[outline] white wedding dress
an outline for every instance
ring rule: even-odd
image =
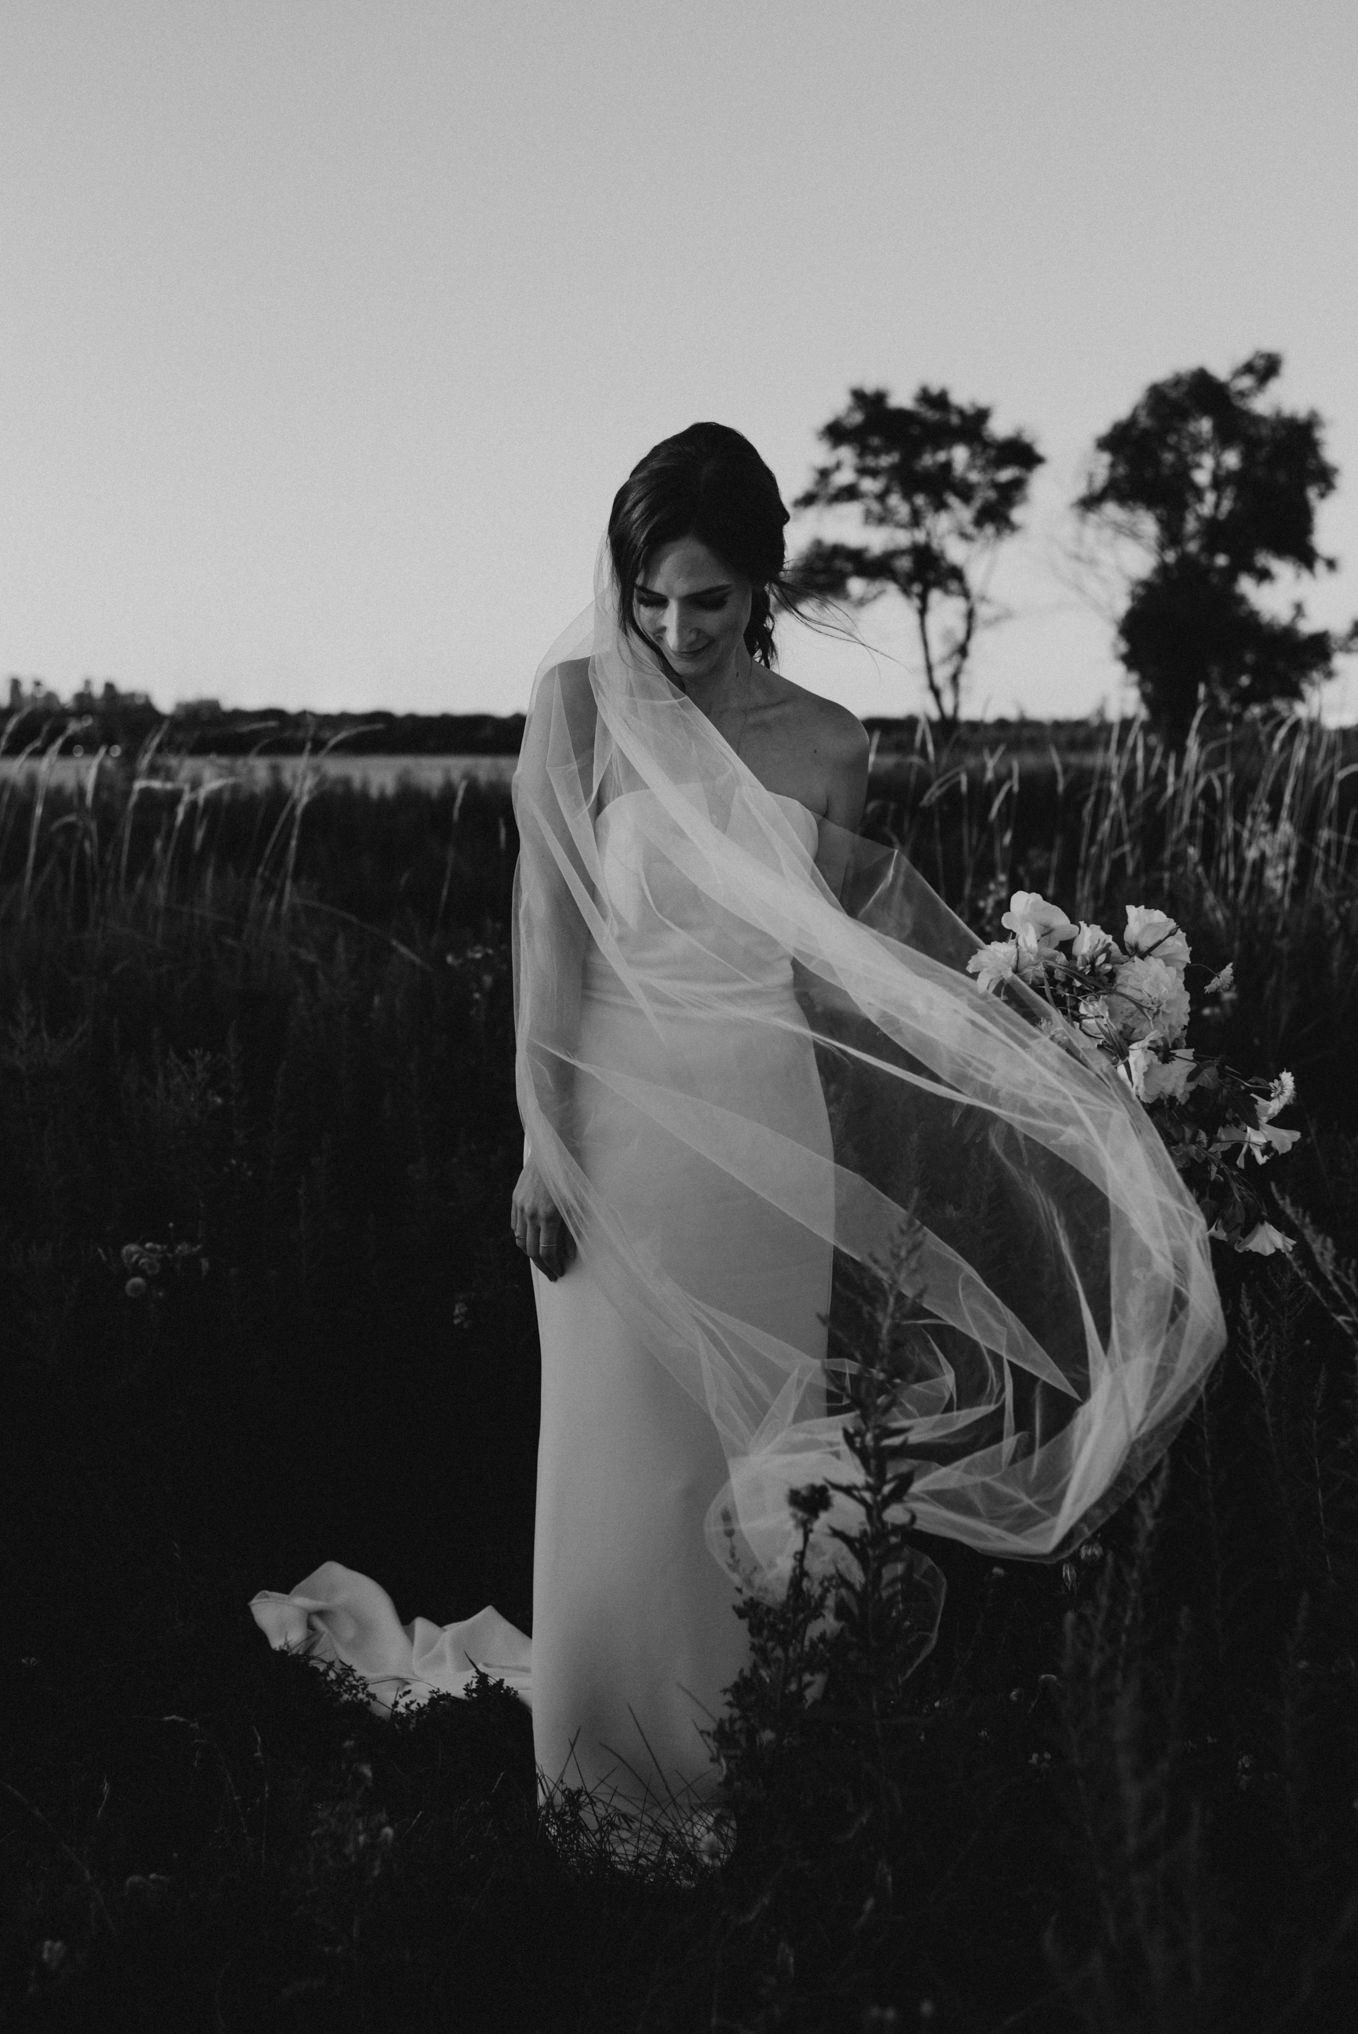
[[[543,1361],[532,1642],[488,1608],[464,1624],[403,1623],[379,1585],[330,1562],[285,1596],[264,1592],[251,1607],[270,1639],[352,1665],[381,1706],[464,1689],[477,1666],[530,1699],[542,1794],[573,1787],[636,1833],[666,1821],[701,1828],[721,1787],[704,1734],[747,1655],[737,1589],[779,1595],[804,1544],[795,1493],[819,1485],[832,1499],[805,1548],[813,1573],[844,1565],[860,1475],[843,1406],[863,1352],[886,1340],[896,1382],[892,1436],[913,1476],[900,1521],[999,1559],[1061,1559],[1133,1491],[1171,1443],[1225,1339],[1204,1223],[1143,1109],[1017,980],[990,997],[965,972],[978,943],[900,855],[844,834],[762,783],[619,620],[606,544],[592,608],[553,646],[538,673],[513,788],[520,847],[513,922],[517,1096],[534,1164],[579,1253],[554,1284],[534,1273]],[[943,1579],[921,1548],[910,1555],[917,1658],[933,1643]],[[826,1320],[836,1262],[845,1303],[828,1353]]]
[[[586,1248],[554,1283],[533,1272],[543,1360],[531,1641],[489,1608],[461,1624],[401,1623],[388,1596],[370,1579],[328,1562],[286,1596],[263,1591],[250,1606],[270,1641],[348,1664],[368,1680],[378,1707],[421,1700],[435,1689],[461,1694],[478,1666],[530,1700],[541,1791],[577,1788],[627,1826],[689,1826],[717,1794],[719,1775],[705,1736],[747,1654],[734,1579],[710,1553],[705,1524],[730,1470],[714,1421],[617,1310],[593,1276]],[[787,950],[734,921],[723,929],[708,907],[701,928],[683,925],[686,891],[669,883],[663,820],[646,792],[627,792],[603,807],[596,830],[605,903],[624,967],[647,981],[647,1007],[640,1008],[594,948],[585,957],[578,1062],[608,1073],[579,1073],[574,1099],[579,1161],[593,1189],[626,1229],[630,1249],[681,1290],[711,1333],[757,1368],[765,1339],[801,1352],[813,1381],[825,1343],[831,1272],[832,1207],[810,1228],[692,1147],[683,1134],[684,1105],[736,1121],[751,1106],[795,1150],[830,1159],[830,1133],[810,1036],[796,1002]],[[812,874],[819,823],[796,799],[779,798]],[[821,1411],[818,1379],[797,1393],[805,1416]],[[701,955],[702,1008],[691,1007],[696,955]]]
[[[708,1551],[705,1520],[730,1472],[713,1420],[628,1326],[579,1260],[554,1284],[535,1273],[543,1373],[534,1587],[533,1709],[536,1752],[543,1776],[653,1809],[671,1799],[703,1800],[713,1787],[712,1759],[703,1739],[746,1655],[745,1628],[735,1615],[736,1585]],[[832,1260],[828,1243],[685,1141],[685,1106],[735,1115],[758,1096],[761,1115],[797,1149],[829,1154],[829,1129],[811,1041],[796,1005],[787,953],[732,924],[724,941],[707,911],[699,939],[689,941],[656,839],[657,815],[647,792],[633,792],[605,806],[597,827],[604,884],[625,962],[648,982],[648,1011],[640,1010],[595,950],[586,961],[579,1061],[610,1072],[582,1077],[575,1093],[580,1161],[596,1192],[625,1221],[633,1250],[666,1274],[729,1345],[771,1336],[816,1360],[824,1349]],[[703,956],[703,991],[722,999],[727,1021],[687,1007],[697,952]],[[817,838],[816,818],[792,799],[781,801],[804,842],[809,873]]]

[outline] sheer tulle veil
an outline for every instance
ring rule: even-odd
[[[1138,1103],[1038,1006],[982,994],[963,968],[977,941],[899,854],[822,829],[818,868],[788,801],[768,792],[640,642],[620,628],[608,544],[600,547],[594,604],[549,651],[537,677],[513,793],[521,843],[513,920],[519,1101],[529,1147],[592,1275],[650,1353],[712,1417],[729,1465],[729,1482],[708,1515],[712,1556],[771,1591],[785,1581],[800,1536],[788,1493],[811,1483],[853,1481],[834,1378],[855,1353],[846,1299],[904,1281],[897,1413],[915,1478],[909,1500],[916,1528],[999,1556],[1050,1558],[1067,1552],[1131,1491],[1169,1444],[1225,1338],[1203,1222]],[[826,1336],[792,1347],[749,1308],[713,1306],[599,1190],[581,1165],[581,1114],[599,1098],[656,1126],[805,1228],[808,1250],[833,1251],[835,1299]],[[589,1058],[579,1021],[581,984],[619,1000],[665,1037],[678,1018],[768,1029],[770,1046],[792,1027],[811,1039],[833,1145],[800,1139],[758,1080],[738,1107],[705,1101],[677,1052],[645,1074]],[[607,866],[599,814],[615,799],[635,801],[626,832],[646,873],[630,885]],[[771,951],[786,957],[796,997],[760,997]],[[829,1528],[848,1519],[841,1499],[821,1523],[820,1556],[833,1557]]]

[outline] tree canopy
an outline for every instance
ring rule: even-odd
[[[1264,407],[1262,398],[1281,372],[1281,355],[1259,351],[1221,378],[1200,367],[1151,383],[1130,411],[1096,441],[1094,462],[1075,510],[1113,539],[1132,544],[1147,564],[1133,581],[1118,630],[1118,650],[1154,723],[1180,741],[1201,707],[1216,719],[1234,720],[1250,705],[1296,699],[1333,674],[1335,657],[1355,645],[1355,629],[1342,633],[1307,628],[1300,602],[1284,617],[1260,607],[1251,590],[1272,584],[1281,569],[1312,576],[1335,566],[1315,545],[1316,508],[1334,489],[1337,472],[1324,456],[1320,416]]]
[[[865,605],[892,589],[905,598],[915,616],[927,690],[940,723],[951,730],[959,719],[964,676],[977,630],[999,612],[984,594],[984,573],[997,544],[1015,531],[1033,471],[1044,462],[1033,441],[1021,430],[1001,436],[992,430],[989,407],[956,403],[945,388],[919,387],[911,405],[894,405],[886,389],[851,388],[848,403],[817,434],[829,452],[794,505],[801,510],[853,510],[862,530],[854,540],[815,537],[794,561],[795,576],[805,592]]]

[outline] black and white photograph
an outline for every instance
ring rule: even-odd
[[[0,0],[0,2027],[110,2034],[1346,2034],[1358,2021],[1358,10],[1341,0],[179,0]]]

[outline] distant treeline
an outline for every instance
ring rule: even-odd
[[[334,743],[344,754],[377,756],[510,755],[518,753],[525,721],[524,714],[415,715],[378,711],[366,714],[286,714],[223,710],[211,716],[180,712],[170,716],[167,736],[177,748],[191,734],[194,752],[236,757],[262,749],[267,754],[299,754],[308,748],[314,752]]]
[[[65,752],[116,748],[134,754],[155,736],[169,750],[205,755],[298,754],[335,743],[353,755],[515,755],[522,737],[524,715],[458,714],[436,715],[400,714],[379,710],[363,713],[295,713],[273,708],[253,710],[227,708],[212,699],[196,700],[163,713],[145,693],[125,692],[106,682],[98,692],[88,683],[67,703],[39,682],[8,681],[8,705],[0,704],[0,753],[41,750],[60,742]]]
[[[45,749],[59,742],[66,753],[116,748],[134,754],[155,736],[166,749],[200,755],[293,755],[335,744],[346,754],[375,756],[514,755],[519,751],[525,715],[357,713],[293,713],[278,709],[229,709],[214,700],[197,700],[164,713],[146,694],[86,686],[67,703],[40,685],[10,680],[8,705],[0,704],[0,755]],[[1105,740],[1109,724],[1098,718],[1050,721],[1022,719],[964,722],[959,731],[969,747],[1000,742],[1009,750],[1057,746],[1063,755],[1096,748]],[[870,717],[865,724],[879,754],[913,753],[930,748],[937,731],[924,716]]]

